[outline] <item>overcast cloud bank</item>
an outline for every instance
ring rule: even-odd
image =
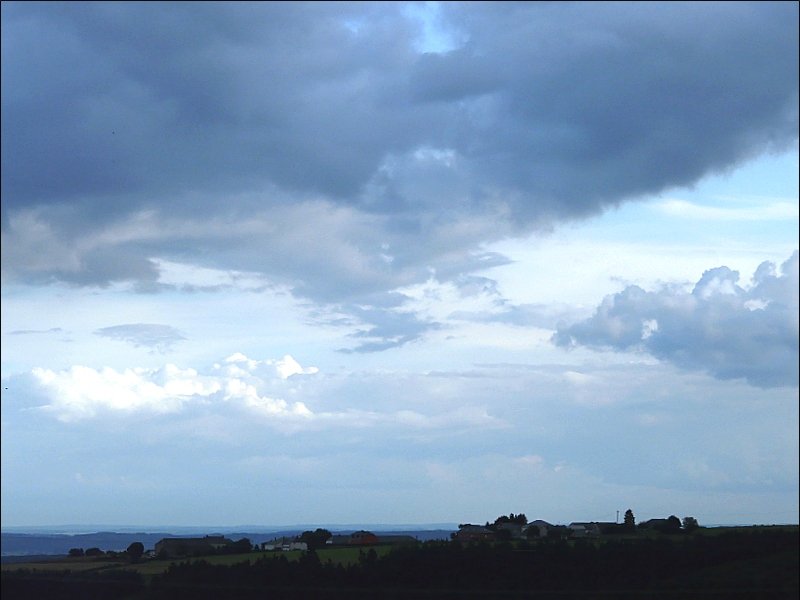
[[[160,277],[157,259],[256,272],[292,286],[298,295],[337,303],[425,280],[432,268],[443,281],[485,267],[480,243],[598,212],[623,200],[690,184],[765,151],[787,149],[797,137],[798,55],[797,6],[794,2],[672,5],[442,3],[437,28],[457,45],[442,52],[420,52],[425,24],[400,4],[55,4],[3,3],[3,276],[28,281],[65,281],[84,286],[127,280],[149,290]]]

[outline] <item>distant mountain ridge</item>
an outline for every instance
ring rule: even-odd
[[[133,542],[139,541],[148,549],[154,548],[156,542],[167,537],[196,537],[213,534],[222,534],[234,540],[247,538],[254,543],[260,543],[280,537],[292,537],[310,529],[322,527],[336,534],[345,534],[364,529],[386,535],[394,534],[411,535],[422,541],[437,539],[448,539],[451,532],[458,528],[443,523],[444,527],[375,525],[350,525],[322,526],[318,525],[265,527],[172,527],[159,531],[127,531],[97,531],[82,533],[64,533],[45,528],[24,528],[28,531],[1,531],[0,536],[2,557],[51,555],[65,555],[73,548],[98,548],[104,551],[123,551]]]
[[[277,531],[294,530],[302,531],[323,528],[332,531],[354,531],[364,529],[372,531],[443,530],[457,530],[457,523],[442,523],[390,524],[385,523],[369,524],[362,523],[342,524],[299,523],[287,525],[262,525],[246,524],[197,526],[155,525],[86,524],[74,524],[35,526],[1,526],[0,532],[5,533],[30,534],[58,534],[75,535],[101,532],[122,533],[157,533],[166,532],[176,535],[200,534],[211,531],[224,533],[244,531],[261,533]]]

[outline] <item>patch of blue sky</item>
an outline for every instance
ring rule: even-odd
[[[776,155],[764,155],[729,172],[708,176],[690,188],[674,188],[640,202],[629,202],[610,210],[599,218],[574,226],[584,228],[593,237],[683,246],[728,244],[735,246],[745,245],[784,253],[789,246],[798,247],[798,151],[794,150]]]
[[[402,12],[406,17],[418,22],[422,25],[414,42],[415,49],[421,53],[445,53],[456,49],[464,43],[464,35],[453,28],[446,27],[442,20],[441,13],[441,2],[427,2],[407,3],[403,5]]]

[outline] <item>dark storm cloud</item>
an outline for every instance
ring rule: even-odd
[[[743,378],[753,385],[761,387],[798,386],[798,288],[798,252],[778,269],[770,261],[760,265],[753,277],[753,285],[746,290],[738,284],[739,274],[723,266],[707,271],[690,292],[669,287],[650,293],[637,286],[630,286],[620,293],[606,297],[590,319],[559,329],[552,339],[557,345],[568,347],[580,345],[601,349],[632,350],[640,349],[682,368],[704,370],[721,379]]]
[[[353,195],[389,149],[415,143],[413,130],[390,115],[397,110],[385,99],[387,79],[411,61],[407,29],[387,5],[375,19],[369,18],[379,7],[318,4],[117,3],[13,4],[4,8],[3,137],[6,172],[2,184],[15,205],[114,196],[101,210],[128,209],[118,204],[120,193],[141,193],[140,204],[153,193],[156,206],[170,201],[163,195],[189,189],[229,193],[258,187],[267,182],[336,196]],[[356,12],[371,20],[364,37],[354,37],[343,23]]]
[[[439,19],[461,45],[442,54],[416,51],[424,27],[397,3],[40,3],[2,3],[2,190],[3,270],[10,278],[92,285],[131,280],[139,290],[158,290],[157,258],[216,268],[253,271],[290,285],[296,294],[318,301],[344,304],[430,277],[447,281],[507,260],[481,251],[484,242],[598,212],[625,199],[692,182],[766,151],[788,147],[797,138],[798,60],[798,11],[796,3],[623,3],[442,3]]]
[[[415,24],[394,4],[9,3],[3,7],[3,187],[8,208],[81,199],[103,213],[149,203],[162,208],[176,201],[172,194],[189,190],[225,192],[259,189],[268,182],[358,204],[375,201],[360,194],[386,158],[428,147],[453,150],[467,165],[457,177],[469,179],[475,202],[511,199],[521,216],[531,218],[549,212],[562,216],[593,211],[627,196],[692,182],[710,170],[723,169],[772,145],[786,145],[797,136],[797,7],[794,3],[672,4],[444,4],[443,19],[464,32],[465,46],[441,55],[414,52]],[[438,204],[442,199],[398,197],[393,200]]]
[[[120,325],[102,328],[95,331],[96,335],[130,343],[137,347],[144,346],[160,352],[166,352],[176,343],[187,339],[182,333],[173,327],[167,325],[138,323]]]

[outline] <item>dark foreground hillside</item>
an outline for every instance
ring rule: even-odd
[[[546,541],[534,543],[464,545],[452,542],[431,542],[409,547],[399,547],[381,556],[373,550],[363,552],[355,565],[324,563],[312,551],[291,562],[283,556],[261,558],[251,563],[215,564],[201,559],[173,564],[164,572],[147,578],[129,570],[59,573],[24,570],[2,572],[2,599],[95,599],[168,600],[318,598],[322,600],[373,598],[525,598],[546,599],[595,598],[790,599],[798,598],[800,561],[798,527],[740,529],[713,535],[662,536],[655,539],[615,539],[600,541]]]

